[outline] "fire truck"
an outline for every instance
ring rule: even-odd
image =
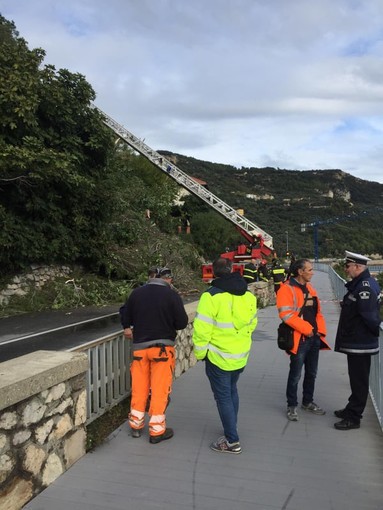
[[[155,151],[117,122],[93,104],[92,107],[100,113],[105,124],[123,141],[134,150],[146,158],[162,171],[191,193],[198,197],[231,222],[243,237],[245,241],[232,250],[228,250],[220,256],[233,260],[233,271],[238,271],[242,274],[245,263],[252,259],[264,259],[271,255],[275,256],[272,237],[238,211],[234,209],[208,190],[204,186],[181,170],[173,163],[161,154]],[[212,263],[207,263],[202,265],[202,277],[204,281],[208,282],[213,278]]]

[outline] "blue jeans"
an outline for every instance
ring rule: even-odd
[[[297,391],[303,366],[305,367],[305,371],[303,383],[303,397],[302,404],[307,405],[313,402],[313,397],[318,364],[320,344],[320,338],[315,335],[313,337],[307,338],[301,338],[297,354],[290,354],[290,367],[286,391],[287,405],[291,407],[296,407],[298,404]]]
[[[243,372],[244,368],[232,371],[226,371],[221,369],[212,363],[206,357],[205,362],[205,370],[213,392],[224,431],[224,434],[229,443],[238,442],[239,438],[237,431],[237,420],[239,405],[239,397],[237,389],[237,382],[241,373]]]

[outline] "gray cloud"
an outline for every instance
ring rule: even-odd
[[[171,150],[199,158],[242,166],[275,165],[285,169],[340,168],[362,178],[383,182],[381,167],[383,119],[383,72],[382,67],[383,43],[382,0],[323,0],[319,2],[303,0],[193,0],[75,0],[33,0],[0,0],[0,10],[5,18],[14,20],[20,33],[32,47],[42,47],[47,51],[46,63],[84,74],[97,93],[96,104],[152,147]]]

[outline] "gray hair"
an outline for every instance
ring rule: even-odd
[[[299,269],[303,269],[306,263],[311,263],[311,261],[310,260],[306,258],[295,260],[291,266],[291,275],[294,276],[298,276],[299,272],[298,274]]]

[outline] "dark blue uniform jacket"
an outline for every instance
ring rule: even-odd
[[[375,354],[379,352],[380,315],[379,311],[380,305],[380,288],[376,280],[371,277],[368,268],[357,277],[346,283],[347,292],[343,300],[341,312],[335,344],[335,351],[343,352],[347,354]]]

